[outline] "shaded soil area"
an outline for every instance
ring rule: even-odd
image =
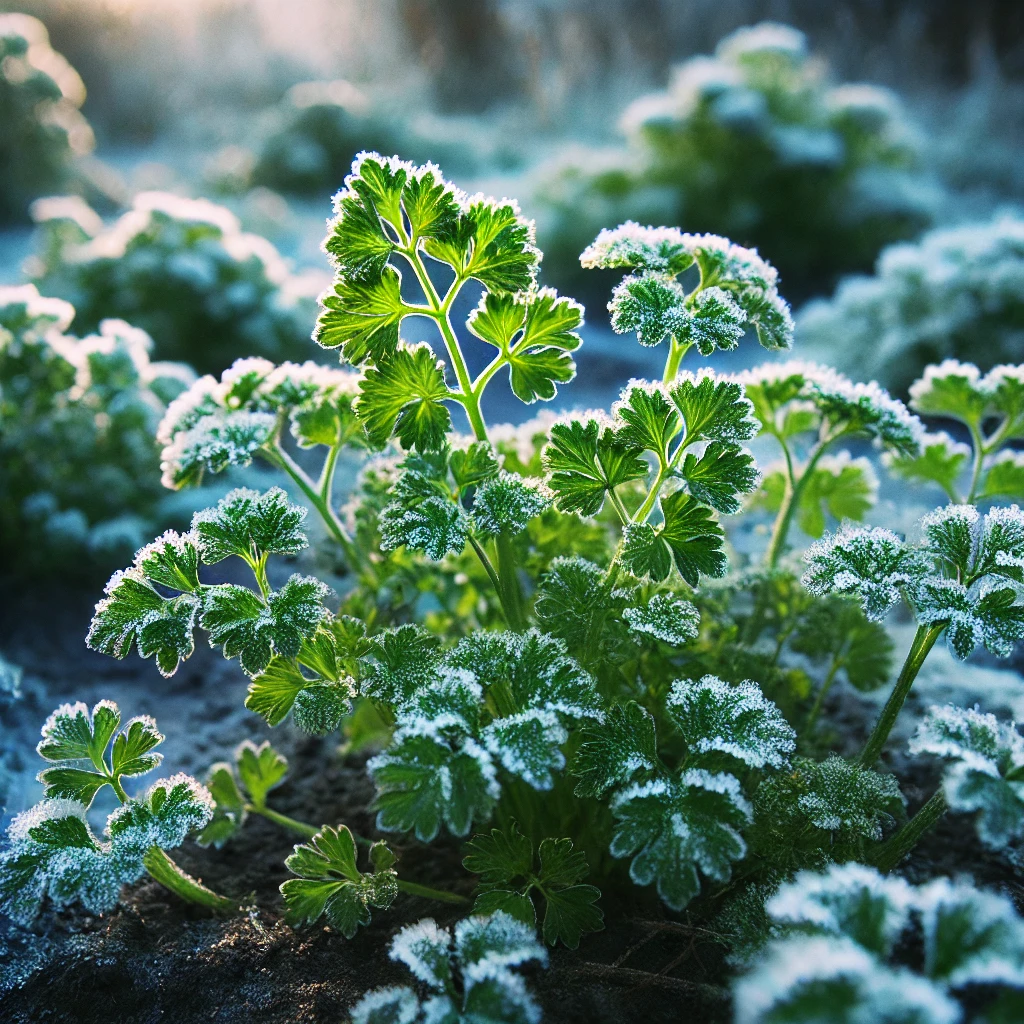
[[[409,982],[409,974],[386,955],[396,929],[428,915],[450,925],[465,911],[403,894],[350,942],[324,926],[295,930],[284,923],[278,886],[289,875],[283,863],[296,839],[264,819],[250,818],[240,836],[221,850],[203,850],[191,843],[174,854],[183,868],[247,906],[240,916],[219,920],[185,905],[156,883],[144,880],[128,890],[121,906],[101,919],[77,910],[45,912],[30,932],[0,924],[0,1019],[11,1024],[148,1024],[162,1020],[183,1024],[290,1024],[345,1021],[352,1005],[369,987]],[[161,680],[152,665],[133,657],[121,663],[86,652],[82,641],[93,598],[54,593],[23,596],[0,612],[0,651],[26,669],[26,697],[5,720],[4,747],[20,753],[23,763],[8,812],[22,809],[38,797],[30,778],[39,765],[32,750],[42,719],[61,700],[113,698],[125,714],[153,713],[168,737],[162,774],[184,769],[202,777],[210,762],[225,757],[241,739],[271,735],[259,719],[242,708],[246,682],[239,669],[203,647],[171,680]],[[694,917],[666,914],[647,890],[635,890],[624,905],[604,901],[607,929],[584,939],[578,950],[554,949],[547,969],[526,972],[549,1022],[718,1022],[730,1018],[723,950]],[[358,834],[375,837],[364,757],[339,758],[336,738],[311,739],[285,726],[273,731],[274,744],[290,759],[289,779],[271,796],[274,808],[299,819],[347,823]],[[901,869],[915,883],[940,874],[971,873],[978,882],[1008,891],[1024,907],[1024,892],[1000,859],[984,853],[967,821],[947,818]],[[473,878],[461,868],[462,844],[448,837],[427,846],[390,836],[403,878],[472,895]],[[903,777],[911,811],[931,793],[936,781],[934,771],[900,761],[891,765]],[[856,705],[841,699],[832,702],[833,721],[858,733]]]

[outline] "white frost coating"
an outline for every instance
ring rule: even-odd
[[[15,816],[8,826],[7,831],[8,839],[13,843],[26,840],[31,841],[29,831],[46,821],[75,817],[86,823],[86,807],[78,801],[66,798],[44,800]]]
[[[503,1007],[508,1014],[517,1011],[515,1019],[526,1024],[538,1024],[542,1018],[541,1008],[531,996],[523,978],[488,958],[482,961],[466,965],[463,971],[467,1001],[472,1000],[471,992],[477,985],[489,983],[500,988]]]
[[[568,732],[553,711],[535,708],[496,720],[482,731],[481,739],[486,749],[512,774],[518,776],[535,789],[548,790],[553,786],[552,769],[561,771],[565,764],[565,757],[558,748],[568,739]]]
[[[685,787],[696,787],[710,792],[719,793],[727,796],[732,804],[741,812],[748,822],[753,820],[753,807],[743,794],[741,784],[735,776],[725,772],[713,773],[703,769],[690,769],[681,775],[680,784]]]
[[[465,971],[473,964],[506,967],[513,967],[532,961],[547,964],[547,952],[537,940],[534,928],[514,918],[502,910],[486,916],[477,915],[465,918],[455,925],[455,952]],[[470,958],[470,949],[477,951],[474,959]]]
[[[806,38],[803,32],[788,25],[767,21],[753,26],[740,28],[724,38],[716,47],[716,55],[721,59],[732,62],[738,62],[748,55],[767,51],[789,55],[795,59],[802,60],[807,53]]]
[[[171,547],[176,553],[181,554],[196,546],[197,538],[194,531],[190,530],[183,534],[173,530],[167,530],[160,536],[136,551],[133,562],[135,568],[141,568],[143,562],[155,555],[162,555],[166,547]]]
[[[414,1024],[420,1012],[420,1003],[415,993],[406,986],[391,986],[369,991],[355,1004],[350,1012],[352,1024],[367,1024],[380,1019],[386,1020],[394,1024]]]
[[[451,952],[452,937],[448,929],[440,927],[433,919],[428,918],[403,928],[393,939],[389,953],[390,959],[403,963],[418,980],[438,991],[442,990],[450,970],[447,962]],[[439,970],[439,966],[443,962],[445,969],[443,974]]]
[[[195,425],[202,416],[207,415],[222,404],[221,386],[212,375],[204,375],[196,380],[190,388],[175,398],[169,405],[158,427],[156,437],[158,443],[165,447],[170,444],[176,434],[180,431]]]
[[[63,299],[41,296],[34,284],[0,287],[0,309],[13,306],[25,306],[25,316],[30,319],[52,320],[52,330],[63,335],[67,330],[75,316],[75,308]]]
[[[178,433],[161,454],[162,484],[171,489],[177,489],[179,474],[198,463],[206,463],[223,468],[228,465],[248,466],[254,453],[268,441],[276,427],[276,417],[269,413],[239,411],[226,414],[213,414],[205,416],[189,429]]]

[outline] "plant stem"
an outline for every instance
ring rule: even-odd
[[[985,450],[985,442],[978,425],[971,422],[969,426],[974,454],[972,473],[967,502],[974,503],[983,465]]]
[[[919,671],[946,624],[942,623],[930,625],[919,625],[899,676],[860,757],[861,764],[867,768],[872,767],[880,754]]]
[[[464,904],[470,902],[467,898],[457,894],[436,889],[416,883],[400,879],[397,881],[398,890],[407,894],[450,904]]]
[[[310,839],[321,830],[315,827],[275,811],[265,806],[259,806],[247,803],[246,810],[259,815],[306,839]]]
[[[329,450],[322,469],[317,485],[319,494],[325,503],[330,507],[332,495],[334,475],[341,448],[340,444],[335,444]]]
[[[521,633],[525,628],[524,599],[517,571],[515,553],[511,537],[501,532],[496,538],[495,542],[498,560],[497,570],[502,604],[510,629]]]
[[[338,517],[334,512],[328,498],[323,497],[317,487],[304,471],[276,441],[273,448],[263,450],[269,461],[281,468],[291,477],[314,507],[344,553],[350,569],[354,571],[367,569],[355,545]]]
[[[189,875],[176,865],[161,848],[154,846],[148,850],[143,859],[144,866],[150,875],[162,885],[186,901],[209,908],[218,912],[233,913],[238,910],[238,905],[235,901],[219,895]]]
[[[783,442],[783,448],[787,461],[787,471],[786,492],[775,521],[769,546],[766,552],[765,560],[769,568],[775,568],[785,549],[789,532],[803,492],[819,459],[833,439],[829,438],[818,443],[812,451],[800,477],[796,480],[788,448]]]
[[[946,811],[947,804],[941,787],[913,816],[905,825],[872,854],[871,861],[881,872],[888,872],[894,869],[917,844],[925,833],[937,823]]]
[[[809,733],[813,728],[823,707],[825,699],[834,681],[841,664],[837,657],[833,662],[819,690],[814,703],[807,716],[804,727],[805,731]]]
[[[693,343],[679,344],[673,334],[670,337],[670,349],[663,376],[663,383],[667,384],[672,382],[678,373],[679,367],[682,359]]]

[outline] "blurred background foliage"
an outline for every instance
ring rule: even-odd
[[[218,373],[239,356],[334,360],[310,341],[317,293],[326,283],[322,225],[355,153],[367,148],[438,163],[463,189],[516,197],[537,225],[545,281],[586,302],[588,318],[578,380],[559,397],[570,404],[607,404],[621,380],[648,372],[643,351],[610,334],[605,307],[614,279],[579,267],[578,254],[600,229],[629,219],[725,234],[760,251],[782,271],[781,290],[797,309],[799,352],[902,391],[928,361],[956,355],[981,365],[1024,360],[1024,6],[1016,0],[841,0],[259,0],[0,0],[0,285],[26,285],[72,304],[75,318],[60,328],[64,352],[74,339],[104,337],[102,322],[118,318],[150,335],[145,359],[181,361],[200,373]],[[20,483],[0,494],[9,538],[18,533],[33,494],[56,494],[53,515],[79,509],[89,530],[111,518],[106,504],[27,478],[32,460],[21,460]],[[8,406],[0,443],[31,444],[10,427],[25,384],[10,328],[0,336],[1,396]],[[140,491],[130,514],[155,515],[157,465],[149,448],[141,462],[127,460]],[[80,378],[57,403],[73,418],[112,399],[93,395]],[[130,394],[147,392],[143,347],[132,343],[138,379]],[[147,417],[124,427],[133,452]],[[94,411],[84,448],[103,442]],[[117,400],[134,409],[157,399]]]

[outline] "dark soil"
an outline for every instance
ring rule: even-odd
[[[461,917],[462,910],[404,895],[349,942],[324,926],[295,931],[283,922],[278,886],[288,875],[283,863],[295,840],[272,823],[251,817],[240,836],[221,850],[203,850],[191,843],[174,854],[181,866],[218,891],[242,899],[248,910],[241,916],[219,920],[183,904],[155,882],[144,881],[129,889],[121,906],[99,919],[79,911],[45,912],[30,932],[0,925],[0,1019],[11,1024],[144,1024],[169,1020],[177,1024],[297,1024],[301,1022],[344,1022],[353,1003],[369,988],[409,981],[408,973],[386,956],[390,939],[399,927],[428,915],[447,925]],[[0,651],[26,669],[26,697],[5,722],[3,748],[20,756],[23,768],[8,811],[18,811],[38,798],[30,777],[38,767],[32,750],[42,719],[62,699],[117,699],[125,715],[153,713],[167,735],[165,771],[187,770],[202,777],[210,762],[225,757],[242,738],[270,735],[259,719],[242,708],[246,681],[238,669],[204,647],[170,680],[161,680],[151,664],[133,657],[121,663],[87,652],[82,642],[93,598],[54,593],[24,595],[0,610]],[[709,1022],[729,1019],[722,948],[684,915],[669,918],[640,890],[630,905],[605,905],[607,929],[583,940],[579,950],[553,949],[548,970],[532,969],[529,979],[549,1022]],[[376,836],[368,807],[374,794],[361,757],[338,758],[336,739],[315,740],[285,727],[274,730],[274,743],[290,760],[289,780],[272,794],[273,807],[301,819],[343,822],[362,835]],[[978,882],[1006,890],[1023,906],[1024,888],[1012,881],[1004,861],[984,853],[964,819],[946,819],[901,870],[915,882],[941,874],[971,873]],[[472,894],[473,879],[460,868],[461,844],[449,838],[427,846],[390,837],[404,878]],[[925,769],[896,764],[912,808],[930,793],[935,781]],[[847,701],[832,702],[838,719],[855,729],[856,708]]]

